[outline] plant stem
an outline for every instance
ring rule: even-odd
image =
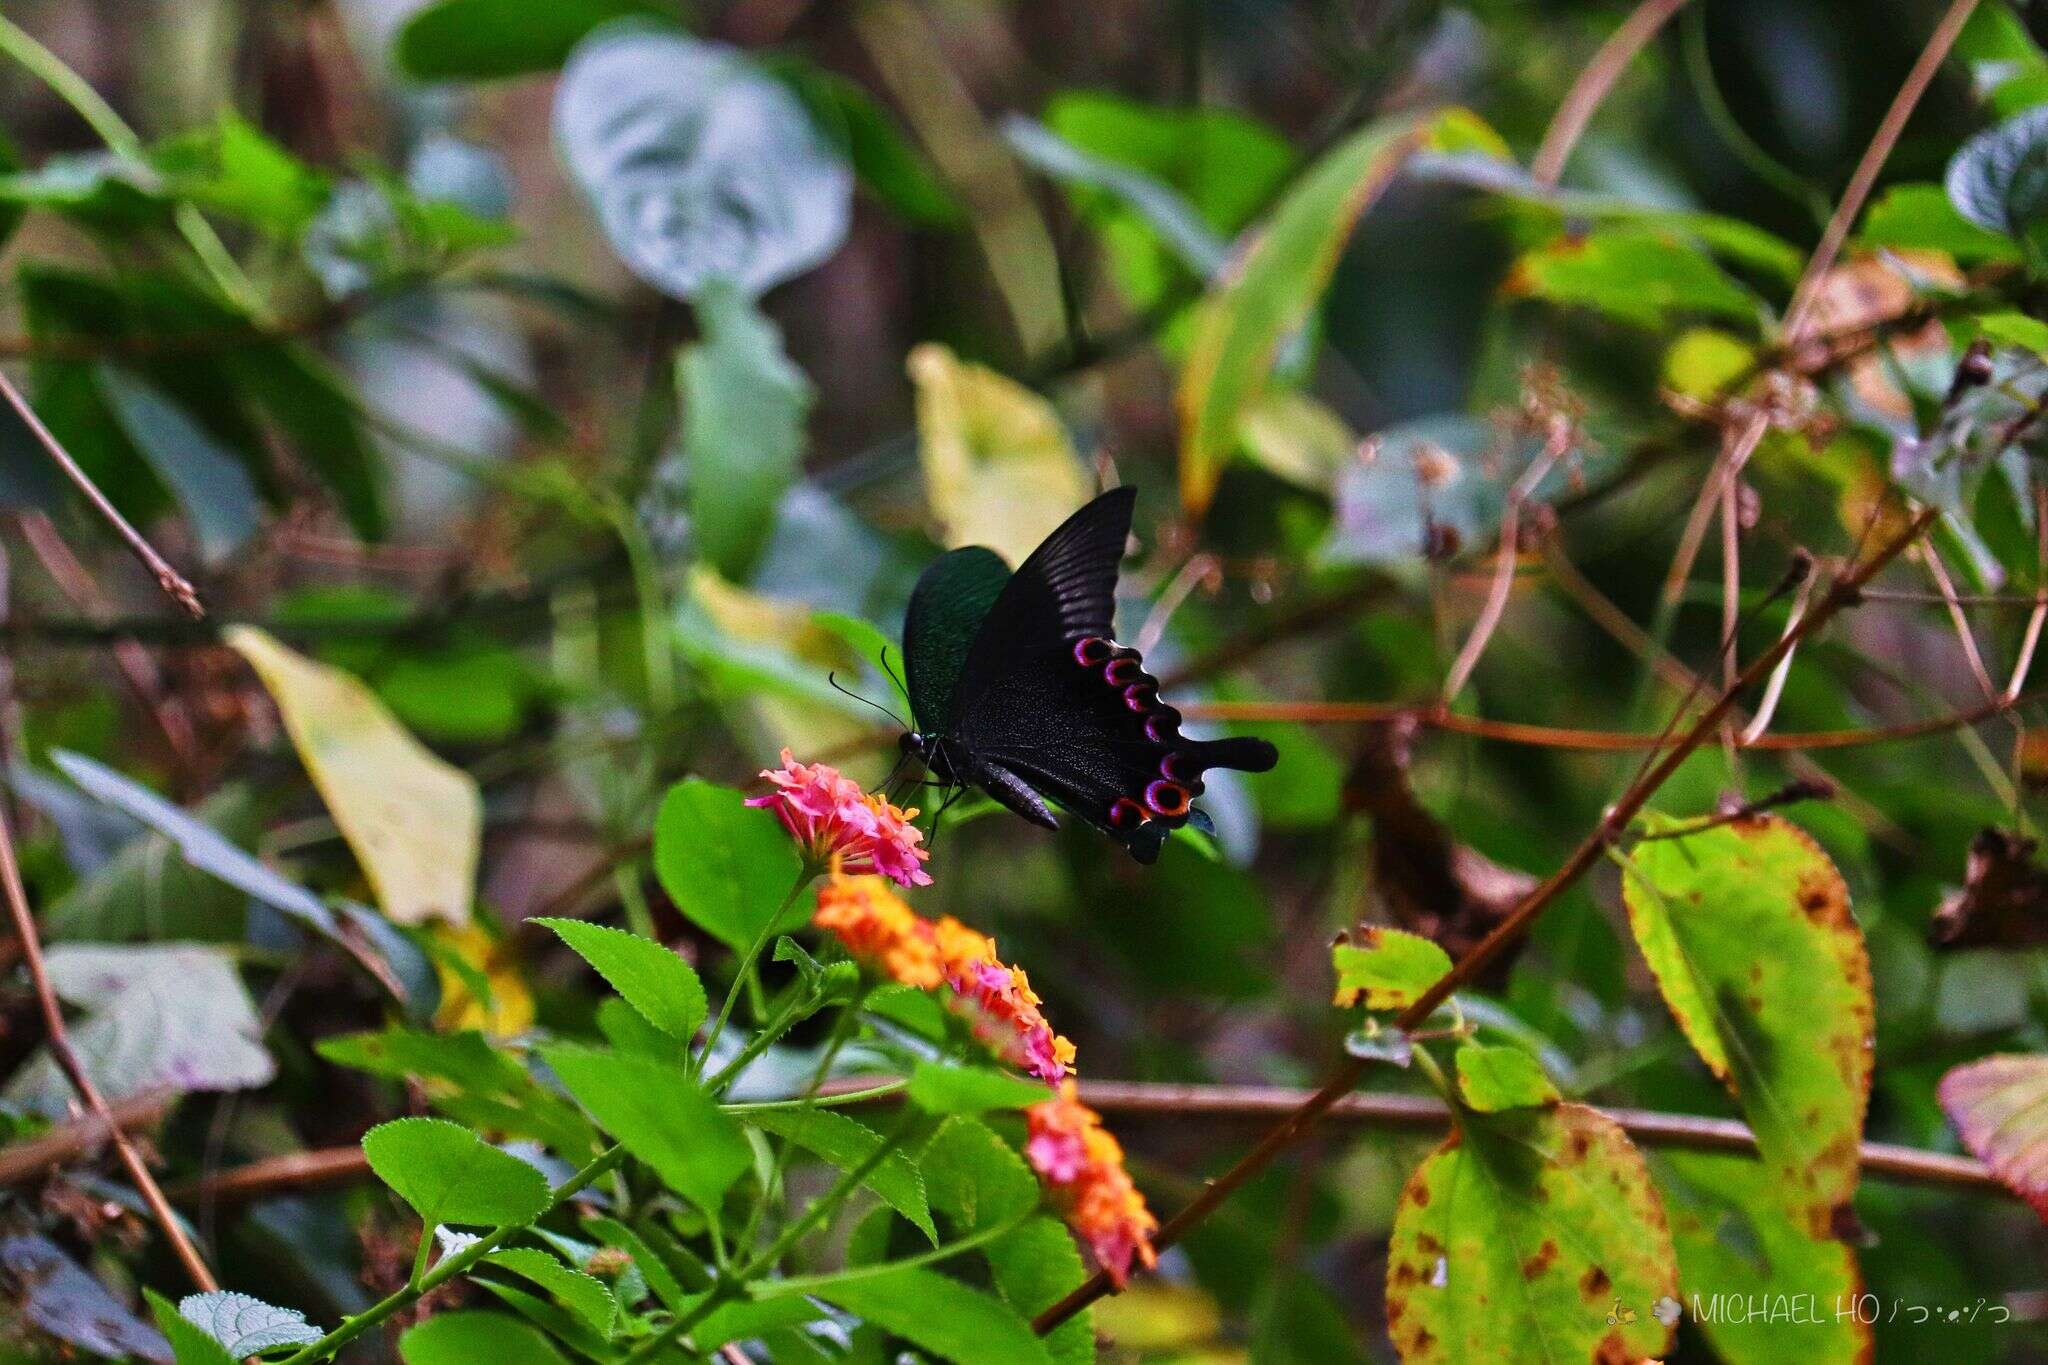
[[[651,910],[641,888],[639,863],[636,859],[618,865],[614,870],[615,887],[629,925],[637,935],[659,942]]]
[[[801,893],[817,875],[819,869],[807,864],[799,873],[793,885],[773,914],[768,918],[744,957],[696,1060],[694,1070],[700,1075],[731,1016],[741,993],[748,988],[754,977],[760,956],[775,933],[778,925]]]
[[[423,1275],[416,1273],[410,1283],[362,1312],[352,1316],[318,1340],[285,1359],[281,1365],[306,1365],[330,1358],[339,1349],[471,1266],[621,1163],[626,1155],[623,1145],[615,1145],[598,1155],[554,1191],[547,1205],[533,1218],[497,1227],[470,1246],[447,1257]],[[432,1229],[423,1229],[423,1243],[432,1241]]]
[[[830,1286],[940,1262],[997,1240],[1038,1214],[1035,1207],[1021,1214],[932,1249],[899,1259],[816,1275],[782,1278],[755,1287],[749,1292],[755,1300],[815,1293]]]
[[[699,1324],[721,1305],[739,1297],[739,1281],[727,1277],[715,1285],[687,1312],[670,1323],[654,1336],[647,1339],[620,1360],[618,1365],[635,1365],[653,1358],[689,1330]]]

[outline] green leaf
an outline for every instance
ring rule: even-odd
[[[1516,1108],[1552,1104],[1562,1097],[1531,1053],[1512,1045],[1493,1046],[1468,1044],[1459,1048],[1455,1058],[1458,1086],[1465,1103],[1473,1109],[1487,1113]]]
[[[725,279],[753,297],[819,264],[840,247],[850,224],[853,175],[837,150],[821,137],[799,98],[734,48],[702,41],[671,27],[627,19],[609,24],[577,43],[556,86],[553,113],[555,143],[595,211],[605,234],[626,265],[650,285],[675,298],[694,299],[712,280]]]
[[[572,919],[542,918],[535,921],[553,930],[566,944],[586,960],[624,1000],[653,1025],[680,1042],[688,1042],[708,1018],[705,991],[695,970],[676,953],[659,943],[633,933]]]
[[[752,1165],[752,1150],[739,1126],[677,1067],[644,1057],[579,1045],[559,1044],[541,1049],[541,1057],[595,1120],[633,1155],[653,1169],[663,1182],[714,1216],[726,1189]]]
[[[583,1228],[597,1237],[605,1246],[623,1251],[632,1258],[633,1267],[663,1306],[673,1311],[681,1311],[688,1297],[674,1273],[663,1259],[628,1225],[608,1217],[593,1217],[584,1221]]]
[[[315,1044],[315,1050],[332,1062],[396,1080],[426,1078],[446,1084],[426,1087],[430,1100],[443,1114],[472,1126],[531,1137],[563,1156],[579,1158],[593,1150],[596,1134],[579,1110],[563,1097],[539,1084],[517,1058],[494,1047],[476,1031],[433,1033],[393,1026],[385,1030],[330,1037]]]
[[[573,1311],[582,1321],[601,1336],[610,1336],[618,1314],[618,1306],[610,1290],[593,1276],[565,1265],[551,1253],[533,1248],[512,1248],[489,1253],[484,1259],[486,1263],[522,1276],[545,1289]]]
[[[822,133],[837,144],[850,163],[858,183],[904,220],[920,227],[945,228],[961,226],[966,220],[965,210],[926,157],[912,142],[890,111],[854,81],[799,59],[789,57],[768,62],[771,73],[788,83],[806,105]]]
[[[93,227],[122,232],[164,217],[168,210],[168,188],[154,167],[107,150],[53,155],[36,168],[0,174],[0,205],[45,209]]]
[[[200,1327],[181,1316],[175,1307],[152,1290],[144,1288],[144,1296],[159,1327],[170,1346],[176,1365],[236,1365],[236,1358],[228,1354],[221,1344]]]
[[[659,880],[678,909],[693,922],[735,950],[745,952],[769,928],[769,919],[798,877],[802,861],[788,834],[769,810],[746,807],[742,793],[691,778],[671,788],[657,813],[654,835],[654,864]],[[794,931],[808,922],[809,910],[798,900],[773,923],[773,932]]]
[[[1688,329],[1675,339],[1665,354],[1663,365],[1663,380],[1673,391],[1703,402],[1718,398],[1732,384],[1755,373],[1756,359],[1755,348],[1741,339],[1719,329],[1701,327]]]
[[[293,155],[231,109],[225,109],[214,128],[173,140],[156,151],[153,163],[170,177],[174,193],[203,207],[251,223],[278,238],[295,238],[316,217],[332,189],[326,177]]]
[[[393,48],[400,68],[419,81],[480,80],[555,70],[580,40],[594,28],[619,17],[638,14],[660,17],[664,11],[645,0],[554,0],[537,5],[525,0],[441,0],[417,10],[399,31]]]
[[[1335,1004],[1345,1009],[1362,1001],[1367,1009],[1401,1009],[1411,1004],[1451,969],[1450,959],[1441,947],[1425,937],[1400,929],[1368,925],[1359,930],[1359,941],[1339,943],[1332,950],[1332,961],[1337,977]]]
[[[1418,1166],[1403,1192],[1389,1245],[1386,1309],[1390,1333],[1404,1365],[1501,1360],[1634,1360],[1662,1356],[1671,1343],[1671,1331],[1649,1311],[1652,1304],[1677,1293],[1676,1264],[1661,1205],[1640,1157],[1618,1125],[1582,1105],[1565,1104],[1487,1116],[1467,1114],[1457,1132]]]
[[[47,949],[45,965],[57,997],[87,1014],[69,1030],[70,1041],[89,1075],[111,1101],[149,1092],[225,1091],[261,1087],[274,1078],[277,1066],[262,1044],[262,1024],[232,959],[222,951],[190,944],[59,944]],[[11,1077],[4,1092],[7,1101],[50,1115],[63,1115],[76,1098],[71,1086],[44,1049]]]
[[[2048,360],[2048,323],[2015,311],[2002,311],[1979,315],[1970,320],[1978,335],[1998,344],[2025,350]]]
[[[1180,485],[1183,505],[1191,515],[1201,515],[1212,500],[1224,461],[1235,451],[1241,412],[1263,389],[1283,339],[1307,321],[1331,276],[1355,222],[1389,184],[1405,158],[1423,142],[1424,126],[1412,121],[1369,124],[1324,155],[1290,190],[1219,288],[1203,302],[1176,399],[1182,420]]]
[[[1087,1271],[1072,1236],[1062,1224],[1049,1217],[1034,1217],[987,1245],[985,1256],[1000,1294],[1021,1315],[1029,1319],[1053,1305],[1087,1277]],[[1093,1365],[1097,1357],[1092,1309],[1086,1309],[1043,1337],[1048,1352],[1059,1365]]]
[[[1021,1109],[1052,1099],[1052,1091],[1043,1083],[989,1068],[942,1064],[920,1060],[915,1064],[908,1085],[908,1099],[927,1112],[940,1115],[975,1114],[988,1111]]]
[[[1780,1298],[1821,1305],[1821,1312],[1795,1315],[1701,1314],[1694,1322],[1724,1360],[1766,1362],[1857,1362],[1871,1359],[1871,1331],[1862,1314],[1832,1311],[1853,1301],[1864,1289],[1854,1250],[1834,1237],[1814,1237],[1787,1213],[1767,1167],[1743,1155],[1667,1152],[1652,1158],[1678,1258],[1682,1300],[1711,1302],[1716,1294],[1762,1302]]]
[[[178,1302],[177,1314],[212,1338],[229,1356],[238,1359],[288,1345],[304,1345],[320,1339],[322,1331],[308,1324],[302,1312],[272,1305],[246,1295],[226,1290],[190,1295]]]
[[[1675,314],[1706,314],[1747,321],[1757,318],[1759,302],[1700,249],[1674,235],[1642,227],[1604,228],[1582,237],[1562,237],[1521,257],[1509,286],[1520,293],[1561,304],[1588,307],[1625,322],[1651,328],[1663,328]]]
[[[884,1138],[861,1123],[829,1109],[760,1111],[746,1117],[756,1126],[785,1139],[842,1170],[850,1170],[870,1158]],[[928,1205],[924,1180],[916,1162],[900,1150],[890,1155],[866,1177],[865,1185],[936,1244],[938,1239]]]
[[[205,428],[153,386],[112,365],[98,365],[94,371],[109,408],[132,443],[177,500],[190,523],[203,562],[217,566],[258,530],[261,512],[259,495],[244,466]]]
[[[1990,1056],[1953,1068],[1942,1079],[1938,1088],[1939,1102],[1968,1149],[1991,1168],[1995,1175],[2044,1217],[2048,1219],[2048,1056],[2003,1054]]]
[[[815,397],[809,380],[786,354],[779,329],[733,283],[715,280],[697,294],[696,309],[702,338],[682,350],[677,361],[677,381],[683,409],[682,456],[686,464],[691,531],[700,553],[730,580],[744,582],[773,527],[777,506],[798,470],[807,441],[805,423]]]
[[[910,1268],[819,1287],[816,1296],[882,1327],[946,1361],[967,1365],[1049,1365],[1053,1358],[1022,1316],[999,1300],[931,1270]]]
[[[1739,1100],[1784,1200],[1814,1237],[1830,1236],[1837,1212],[1853,1197],[1858,1171],[1858,1147],[1871,1078],[1874,1019],[1868,960],[1843,879],[1825,853],[1801,829],[1775,816],[1747,819],[1684,833],[1684,823],[1651,814],[1642,823],[1656,837],[1639,841],[1624,863],[1623,891],[1631,928],[1669,1008],[1694,1049]]]
[[[399,1341],[399,1354],[406,1365],[478,1365],[479,1361],[493,1365],[569,1365],[566,1359],[539,1329],[508,1314],[478,1310],[440,1312],[407,1329]]]
[[[492,1226],[533,1219],[547,1207],[551,1193],[545,1177],[524,1161],[492,1146],[459,1124],[428,1118],[403,1118],[376,1126],[363,1136],[362,1145],[366,1159],[376,1175],[420,1215],[429,1232],[440,1223]]]
[[[946,1119],[918,1157],[931,1207],[954,1221],[962,1233],[988,1227],[1021,1215],[1037,1204],[1041,1190],[1028,1164],[992,1130],[977,1119],[960,1116]]]
[[[1955,210],[1965,219],[1983,229],[2018,239],[2048,211],[2048,108],[2033,108],[2022,112],[1968,139],[1951,159],[1943,185]]]
[[[356,401],[320,359],[292,347],[251,347],[224,352],[219,364],[254,406],[260,407],[296,452],[334,494],[352,529],[368,540],[384,535],[388,522],[381,489],[382,464],[363,432]]]

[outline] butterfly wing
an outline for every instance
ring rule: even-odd
[[[904,625],[905,683],[917,729],[928,734],[942,733],[951,727],[956,685],[977,634],[1011,576],[1008,565],[990,549],[974,546],[953,550],[934,561],[921,574],[911,596]]]
[[[947,732],[955,766],[1025,818],[1046,823],[1039,794],[1119,841],[1142,862],[1154,860],[1167,833],[1192,819],[1204,771],[1218,766],[1265,771],[1278,755],[1260,740],[1192,741],[1179,734],[1179,713],[1158,699],[1158,681],[1144,670],[1139,653],[1111,639],[1117,569],[1129,531],[1135,492],[1118,488],[1096,499],[1056,529],[1005,584],[975,635],[951,699],[955,717]]]

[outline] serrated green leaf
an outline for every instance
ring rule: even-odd
[[[851,1170],[870,1157],[883,1141],[880,1134],[845,1115],[826,1109],[761,1111],[747,1116],[750,1123],[789,1141],[842,1170]],[[868,1175],[864,1184],[936,1244],[938,1239],[928,1206],[924,1179],[916,1163],[900,1150],[890,1155]]]
[[[618,1306],[610,1290],[593,1276],[565,1265],[552,1254],[533,1248],[520,1247],[491,1252],[484,1259],[486,1263],[519,1275],[546,1289],[600,1336],[609,1336],[617,1319]]]
[[[551,1192],[545,1178],[529,1164],[492,1146],[459,1124],[430,1118],[406,1118],[383,1123],[365,1134],[362,1144],[366,1159],[376,1175],[419,1214],[428,1229],[443,1223],[489,1226],[525,1221],[547,1208]]]
[[[1986,262],[2016,262],[2022,257],[2018,244],[2002,234],[1985,229],[1958,213],[1941,186],[1932,184],[1902,184],[1887,189],[1868,209],[1858,239],[1863,246],[1944,251],[1964,265]]]
[[[745,952],[763,932],[800,872],[801,860],[788,834],[769,810],[745,807],[742,793],[692,778],[670,788],[655,819],[654,866],[664,888],[683,915],[735,950]],[[809,909],[798,900],[774,920],[774,932],[794,931],[808,921]]]
[[[399,1341],[399,1354],[406,1365],[478,1365],[479,1361],[493,1365],[567,1365],[566,1359],[539,1329],[507,1314],[480,1310],[441,1312],[407,1329]]]
[[[1513,1108],[1546,1105],[1562,1098],[1533,1055],[1519,1047],[1468,1044],[1459,1048],[1455,1060],[1459,1091],[1466,1104],[1477,1111],[1490,1113]]]
[[[1519,292],[1561,304],[1592,308],[1624,322],[1651,328],[1663,327],[1673,315],[1706,314],[1748,321],[1758,316],[1758,300],[1726,273],[1703,250],[1673,235],[1641,227],[1610,227],[1579,237],[1562,237],[1521,257],[1510,285]]]
[[[1068,1229],[1051,1217],[1034,1217],[990,1243],[984,1251],[999,1293],[1027,1320],[1055,1304],[1086,1278],[1087,1269]],[[1093,1365],[1097,1357],[1092,1309],[1085,1309],[1043,1337],[1048,1352],[1059,1365]]]
[[[740,1127],[676,1066],[666,1065],[645,1057],[578,1045],[558,1044],[541,1049],[542,1058],[581,1105],[637,1159],[647,1164],[669,1186],[714,1216],[725,1191],[752,1164],[752,1151]]]
[[[1360,930],[1357,942],[1338,943],[1332,950],[1332,962],[1338,979],[1333,1003],[1344,1009],[1362,1002],[1369,1009],[1400,1009],[1410,1005],[1451,969],[1450,959],[1441,947],[1421,935],[1389,927],[1369,925]]]
[[[535,921],[548,927],[584,959],[645,1019],[673,1039],[687,1043],[704,1023],[708,1014],[705,992],[696,971],[676,953],[661,944],[629,932],[571,919],[543,918]]]
[[[974,1114],[990,1111],[1020,1109],[1052,1099],[1052,1091],[1042,1083],[990,1068],[952,1065],[918,1061],[913,1068],[907,1091],[910,1100],[928,1113],[943,1115]]]
[[[1027,1163],[988,1126],[974,1118],[959,1116],[946,1119],[919,1155],[918,1164],[924,1176],[930,1207],[952,1220],[962,1232],[988,1227],[1025,1213],[1039,1201],[1039,1185]]]
[[[1853,1196],[1858,1172],[1858,1147],[1871,1078],[1874,1019],[1868,959],[1841,874],[1809,835],[1777,816],[1747,819],[1687,832],[1684,823],[1652,815],[1643,822],[1655,837],[1638,842],[1624,865],[1623,892],[1631,928],[1669,1008],[1694,1049],[1739,1100],[1783,1197],[1814,1237],[1831,1236],[1837,1213]]]
[[[912,1267],[818,1288],[816,1296],[881,1326],[946,1361],[964,1365],[1051,1365],[1053,1357],[1020,1315],[998,1299],[932,1271]]]
[[[172,1303],[145,1287],[144,1295],[159,1328],[170,1346],[176,1365],[237,1365],[235,1357],[229,1355],[219,1342],[198,1326],[182,1317]]]
[[[1672,1341],[1670,1329],[1649,1312],[1651,1304],[1677,1294],[1676,1264],[1661,1205],[1641,1158],[1618,1125],[1589,1108],[1566,1104],[1493,1115],[1466,1114],[1461,1128],[1418,1167],[1403,1192],[1389,1245],[1386,1305],[1390,1333],[1404,1365],[1521,1360],[1636,1360],[1663,1355]]]

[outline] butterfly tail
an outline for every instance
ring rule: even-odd
[[[1224,768],[1256,773],[1269,771],[1277,764],[1278,753],[1274,745],[1262,739],[1246,737],[1188,743],[1183,751],[1192,764],[1201,769]]]

